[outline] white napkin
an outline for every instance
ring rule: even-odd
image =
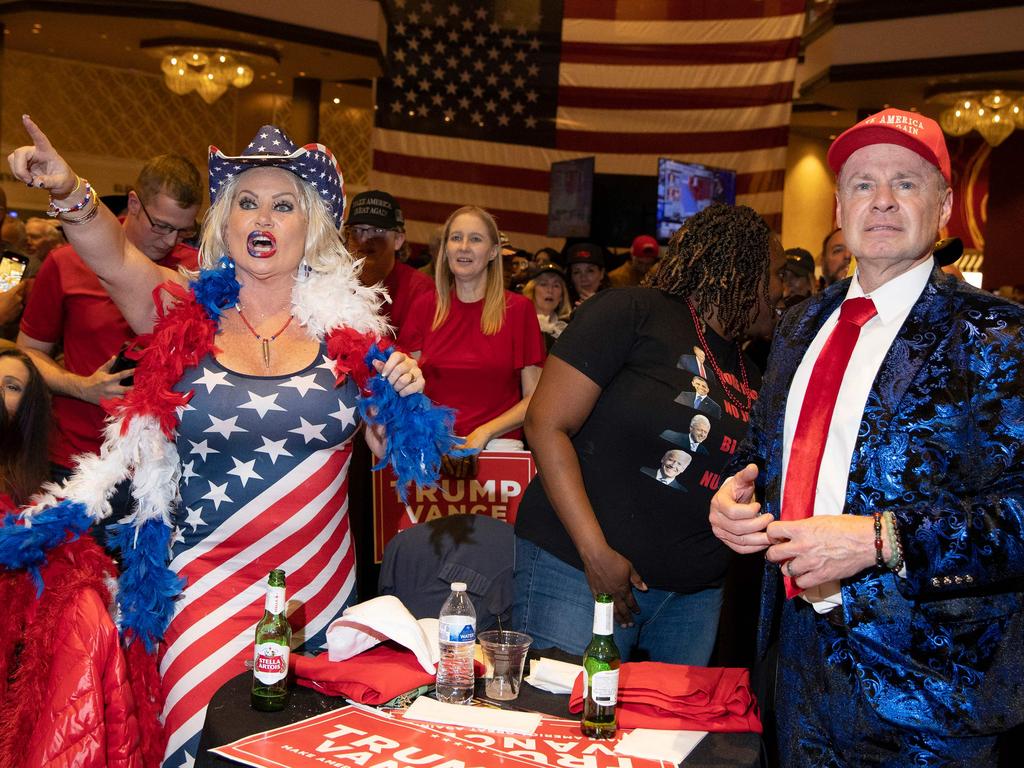
[[[540,724],[542,717],[541,713],[522,712],[481,707],[444,703],[426,696],[419,696],[401,717],[405,719],[484,730],[525,735],[532,735]]]
[[[348,607],[341,617],[330,624],[327,631],[328,657],[330,661],[340,661],[353,657],[386,640],[390,639],[413,651],[425,672],[434,674],[440,655],[438,643],[438,619],[422,619],[417,621],[396,596],[386,595]]]
[[[584,670],[582,666],[546,658],[530,660],[530,674],[524,679],[534,687],[548,692],[558,694],[571,694],[577,676]]]
[[[614,750],[616,754],[648,759],[667,761],[674,765],[681,763],[703,738],[707,732],[674,730],[663,730],[636,728],[622,736],[617,743]]]

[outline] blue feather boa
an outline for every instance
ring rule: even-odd
[[[214,320],[219,320],[224,310],[237,304],[240,289],[240,285],[236,279],[234,263],[228,256],[221,256],[218,268],[201,271],[199,277],[195,280],[190,282],[190,287],[193,292],[198,303],[203,306],[208,316]]]
[[[139,528],[124,524],[110,527],[107,542],[121,552],[123,573],[120,577],[117,599],[121,614],[120,627],[122,634],[134,635],[144,641],[148,652],[153,652],[173,614],[174,598],[182,589],[184,581],[167,568],[167,554],[171,530],[160,520],[150,520]],[[31,525],[18,524],[19,516],[11,514],[6,516],[0,529],[0,566],[13,570],[27,569],[36,585],[38,598],[45,588],[39,571],[47,561],[47,553],[66,541],[73,540],[87,531],[93,522],[82,503],[64,499],[57,505],[32,516]]]
[[[44,586],[39,569],[47,563],[47,552],[68,540],[73,540],[87,530],[92,523],[92,518],[88,515],[84,504],[66,500],[53,507],[42,511],[32,517],[30,525],[18,524],[20,516],[12,514],[6,516],[0,529],[0,565],[10,570],[25,569],[30,573],[37,588],[37,596],[41,594]]]
[[[372,366],[375,360],[386,361],[390,353],[381,350],[377,344],[372,344],[365,358],[368,369],[375,372],[368,382],[369,394],[359,398],[359,410],[364,421],[385,426],[387,438],[386,456],[372,469],[378,470],[390,463],[397,480],[396,488],[403,503],[408,501],[408,485],[412,483],[424,488],[436,487],[442,457],[446,454],[461,456],[472,454],[473,450],[454,450],[459,441],[453,434],[455,415],[453,409],[435,405],[424,394],[419,393],[404,397],[398,395],[390,383]]]
[[[140,638],[145,644],[147,652],[153,653],[174,613],[174,599],[183,589],[186,581],[167,568],[172,529],[160,519],[151,519],[137,527],[130,524],[119,524],[108,528],[108,545],[120,551],[123,572],[119,578],[118,602],[121,613],[120,621],[122,633]]]

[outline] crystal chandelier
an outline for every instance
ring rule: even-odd
[[[976,129],[991,147],[999,146],[1016,128],[1024,130],[1024,91],[1003,89],[990,89],[941,94],[942,101],[951,104],[939,115],[939,122],[943,130],[950,135],[960,136]]]
[[[177,95],[185,95],[194,91],[208,104],[212,104],[226,92],[229,87],[244,88],[251,84],[255,76],[254,65],[261,59],[276,63],[276,56],[266,51],[239,50],[237,45],[220,44],[212,41],[174,41],[164,39],[151,41],[143,41],[140,47],[161,58],[161,68],[167,88]]]

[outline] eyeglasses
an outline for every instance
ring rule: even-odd
[[[197,231],[197,226],[194,222],[191,226],[183,228],[177,228],[167,223],[160,221],[155,221],[149,213],[141,197],[137,197],[139,203],[150,225],[151,232],[158,235],[165,236],[174,233],[178,239],[188,239],[194,236]]]
[[[368,225],[353,225],[345,228],[346,236],[351,236],[358,239],[377,239],[385,237],[387,233],[394,231],[394,230],[377,227],[373,227]]]

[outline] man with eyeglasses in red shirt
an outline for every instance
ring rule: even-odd
[[[387,289],[390,301],[380,310],[388,316],[396,338],[414,298],[421,293],[434,291],[434,285],[430,278],[397,259],[396,254],[402,247],[406,239],[403,214],[397,201],[389,193],[378,190],[370,190],[353,196],[344,228],[345,245],[354,259],[362,259],[362,268],[358,279],[365,285],[370,286],[380,283]]]
[[[128,388],[123,380],[132,372],[110,372],[118,353],[135,335],[102,284],[70,245],[54,249],[41,267],[22,318],[17,343],[33,359],[53,393],[54,428],[50,452],[55,480],[64,479],[73,467],[74,455],[97,452],[102,441],[105,413],[99,402],[123,396]],[[125,239],[148,258],[166,267],[196,269],[197,249],[183,242],[197,233],[196,218],[203,195],[202,179],[194,164],[182,156],[165,154],[153,158],[144,165],[127,197],[127,208],[122,223]],[[64,353],[59,363],[53,356],[58,348]]]

